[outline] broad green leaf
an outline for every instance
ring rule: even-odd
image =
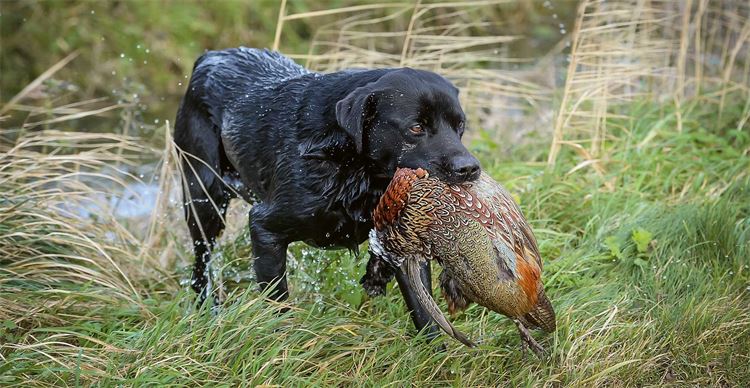
[[[636,246],[638,253],[645,253],[648,249],[649,244],[652,240],[652,233],[642,228],[638,228],[632,231],[632,239]]]

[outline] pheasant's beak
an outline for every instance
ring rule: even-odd
[[[416,292],[419,303],[427,312],[443,331],[462,343],[470,347],[476,346],[471,340],[462,333],[453,327],[442,312],[436,302],[429,294],[425,288],[420,278],[419,266],[416,260],[411,258],[404,261],[400,269],[405,272],[411,288]]]

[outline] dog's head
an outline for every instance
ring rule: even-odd
[[[461,143],[466,118],[458,100],[458,89],[443,77],[431,72],[403,68],[390,71],[375,81],[354,90],[336,105],[337,122],[353,139],[357,152],[367,157],[379,171],[377,173],[391,177],[398,167],[423,168],[438,178],[452,184],[475,180],[480,176],[479,162]]]

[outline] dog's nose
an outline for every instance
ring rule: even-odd
[[[479,161],[474,157],[470,155],[463,155],[453,159],[451,168],[454,175],[462,181],[471,181],[477,179],[480,173],[480,168]]]

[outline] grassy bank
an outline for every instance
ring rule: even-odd
[[[698,99],[681,107],[682,133],[675,130],[677,116],[671,107],[645,103],[632,105],[633,119],[611,119],[604,173],[576,164],[577,159],[563,152],[553,170],[545,168],[546,150],[532,144],[515,149],[511,158],[499,160],[479,150],[485,169],[511,189],[534,227],[545,262],[545,284],[558,316],[558,329],[552,336],[536,336],[551,353],[545,361],[522,355],[516,331],[508,320],[475,306],[453,320],[459,329],[482,342],[478,349],[467,349],[441,336],[446,352],[415,337],[395,284],[382,299],[365,300],[356,281],[362,274],[366,257],[343,252],[320,252],[295,245],[291,267],[292,312],[279,316],[246,279],[233,277],[249,266],[249,250],[244,234],[225,237],[222,248],[228,304],[215,316],[191,308],[191,295],[180,283],[186,272],[178,264],[161,270],[159,254],[167,245],[187,257],[179,218],[156,222],[152,227],[168,230],[156,242],[133,234],[115,220],[99,214],[83,216],[74,209],[121,182],[115,177],[106,185],[88,183],[81,175],[113,165],[128,165],[134,155],[156,151],[144,149],[137,141],[119,136],[41,132],[27,136],[21,146],[3,145],[0,178],[0,382],[4,385],[127,385],[160,384],[189,385],[241,384],[420,385],[420,381],[459,386],[488,385],[728,385],[750,385],[750,260],[750,138],[740,122],[747,108],[737,104],[717,123],[713,106]]]

